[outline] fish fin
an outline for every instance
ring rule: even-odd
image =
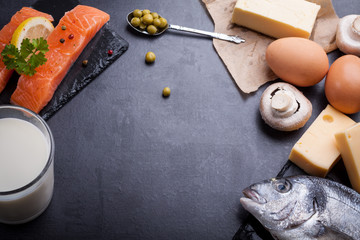
[[[320,221],[316,221],[315,226],[314,224],[314,229],[316,229],[316,233],[311,237],[315,237],[318,240],[350,240],[354,239],[345,234],[325,225]]]
[[[327,231],[325,227],[321,222],[317,221],[316,225],[318,226],[318,233],[316,235],[317,238],[324,236],[325,236],[325,235]]]
[[[319,224],[319,230],[318,234],[314,236],[316,239],[321,240],[353,240],[353,238],[343,233],[337,231],[331,228],[327,227],[320,223]]]

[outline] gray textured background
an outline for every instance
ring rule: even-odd
[[[258,107],[261,94],[268,84],[252,94],[244,94],[239,90],[212,46],[212,41],[206,38],[172,32],[168,32],[160,37],[143,37],[128,29],[125,16],[135,8],[154,10],[166,17],[170,23],[211,31],[213,30],[213,23],[201,1],[195,0],[124,0],[120,1],[100,0],[82,0],[83,4],[93,6],[105,11],[111,15],[110,26],[131,44],[127,52],[48,121],[54,135],[56,145],[55,160],[55,192],[50,206],[40,217],[29,223],[18,226],[0,225],[0,239],[173,239],[231,239],[246,215],[239,202],[243,188],[256,181],[274,177],[285,163],[293,145],[305,130],[327,104],[322,82],[314,87],[301,89],[313,104],[313,115],[304,129],[290,133],[284,133],[273,130],[263,123],[259,114]],[[12,15],[23,6],[31,6],[35,1],[0,1],[0,26],[6,24]],[[333,0],[337,14],[341,17],[348,14],[360,13],[360,0]],[[157,57],[155,64],[145,65],[144,58],[146,51],[154,51]],[[168,85],[172,91],[171,96],[165,100],[161,95],[162,89]],[[331,62],[341,54],[336,51],[328,55]],[[359,114],[351,116],[359,122]]]

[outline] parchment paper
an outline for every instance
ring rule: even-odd
[[[217,52],[240,89],[246,93],[254,92],[262,85],[277,78],[268,66],[265,60],[265,52],[268,45],[275,39],[237,25],[231,23],[232,13],[237,0],[202,0],[209,12],[214,22],[215,27],[214,31],[231,35],[237,35],[245,39],[246,43],[236,44],[225,41],[214,39],[213,44]],[[336,29],[339,19],[334,10],[331,0],[307,0],[316,3],[321,6],[312,34],[310,38],[321,45],[327,53],[337,49],[335,42]]]

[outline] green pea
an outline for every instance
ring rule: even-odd
[[[142,12],[143,15],[150,14],[150,10],[146,9],[145,8]]]
[[[136,8],[133,12],[133,16],[136,17],[140,18],[143,14],[141,10],[137,9]]]
[[[161,23],[161,20],[159,18],[155,18],[153,21],[153,25],[156,27],[159,27]]]
[[[139,27],[141,22],[140,20],[141,19],[137,17],[133,17],[131,20],[131,25],[135,27]]]
[[[142,22],[147,25],[149,25],[153,23],[153,16],[150,14],[145,14],[143,17]]]
[[[168,87],[166,87],[164,88],[162,93],[164,97],[169,97],[171,92],[171,89]]]
[[[156,55],[152,52],[147,52],[145,56],[145,61],[148,63],[153,63],[155,61],[156,57]]]
[[[139,26],[139,27],[141,30],[145,30],[147,26],[143,23],[141,22]]]
[[[159,27],[161,28],[165,28],[167,25],[167,20],[165,18],[161,17],[160,20],[161,22]]]
[[[158,13],[154,12],[152,12],[151,15],[152,15],[154,19],[159,18],[159,17]]]
[[[155,34],[157,32],[157,28],[153,25],[149,25],[147,28],[147,32],[151,35]]]

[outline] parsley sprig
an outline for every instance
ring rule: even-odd
[[[11,44],[6,45],[4,49],[1,53],[2,59],[7,69],[12,69],[16,70],[20,74],[32,76],[36,73],[35,69],[39,66],[44,64],[47,60],[45,57],[45,53],[49,50],[47,42],[44,38],[40,37],[42,38],[34,39],[31,41],[27,38],[24,39],[21,44],[20,51],[15,45]]]

